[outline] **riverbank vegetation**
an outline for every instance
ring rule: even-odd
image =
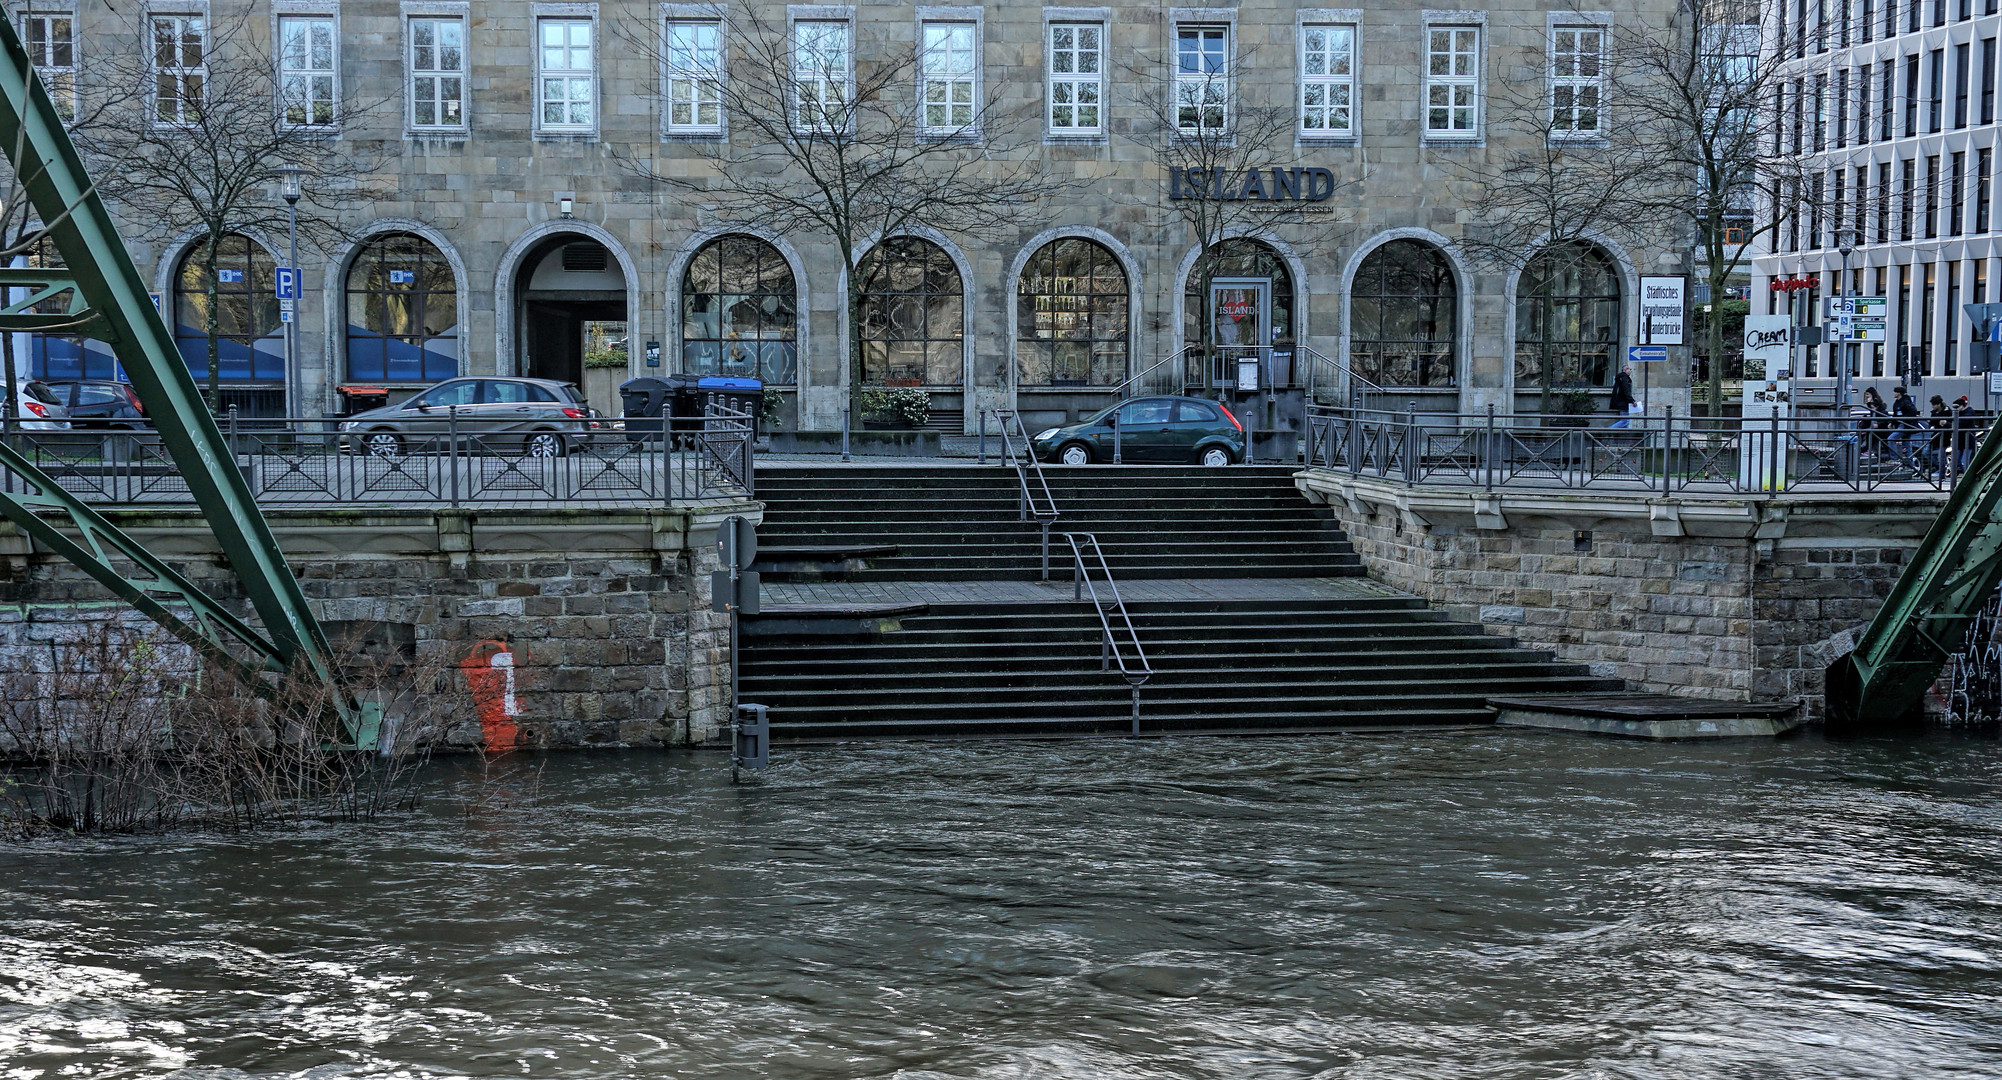
[[[295,827],[309,822],[369,820],[415,804],[411,777],[450,724],[461,721],[452,664],[411,646],[356,639],[338,646],[337,659],[348,692],[361,700],[383,702],[385,718],[376,750],[339,749],[329,735],[338,729],[328,691],[319,679],[289,678],[257,690],[208,666],[181,644],[128,624],[105,620],[76,625],[31,653],[30,665],[0,675],[0,834],[17,836],[142,832],[188,827],[241,830]]]

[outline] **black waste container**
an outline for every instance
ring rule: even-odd
[[[627,381],[620,385],[621,407],[628,439],[632,441],[656,441],[661,438],[664,410],[674,403],[685,379],[679,376],[661,377],[644,376]]]

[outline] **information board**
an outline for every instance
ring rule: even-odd
[[[1688,284],[1686,276],[1642,276],[1641,281],[1641,301],[1640,310],[1642,342],[1647,344],[1682,345],[1685,341]]]
[[[1888,299],[1880,296],[1827,297],[1824,302],[1824,328],[1827,342],[1882,342],[1887,341]]]

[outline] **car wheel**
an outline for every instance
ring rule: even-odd
[[[371,432],[364,437],[363,444],[369,454],[382,457],[398,457],[403,453],[402,441],[396,434],[389,432]]]
[[[552,432],[539,432],[529,436],[524,445],[524,452],[527,456],[541,458],[555,458],[563,456],[566,448],[562,435]]]
[[[1231,465],[1234,459],[1232,454],[1226,449],[1222,447],[1212,446],[1201,451],[1198,457],[1199,464],[1206,467],[1222,467]]]
[[[1058,462],[1065,465],[1086,465],[1092,463],[1092,453],[1089,447],[1082,443],[1073,442],[1065,445],[1058,450],[1056,457]]]

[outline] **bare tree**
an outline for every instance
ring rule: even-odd
[[[74,125],[72,135],[104,197],[118,207],[129,223],[158,237],[196,228],[203,237],[199,256],[206,275],[207,394],[211,409],[220,407],[220,343],[224,334],[218,300],[219,262],[224,241],[232,234],[282,233],[288,226],[288,208],[277,195],[288,166],[305,174],[297,217],[300,235],[311,246],[325,248],[345,235],[341,214],[378,196],[362,182],[383,164],[351,139],[339,139],[336,125],[351,123],[381,103],[335,98],[331,86],[280,78],[279,50],[317,48],[310,36],[268,47],[254,38],[248,17],[220,25],[200,16],[148,14],[134,32],[139,51],[105,56],[91,84],[103,84],[115,104],[98,111],[93,122]]]
[[[928,64],[920,46],[889,40],[881,22],[777,24],[754,8],[713,9],[729,52],[726,78],[670,79],[665,111],[729,119],[730,138],[697,145],[696,156],[708,166],[694,175],[668,174],[638,156],[620,156],[628,170],[646,180],[688,194],[719,219],[756,222],[782,235],[817,234],[830,238],[839,252],[848,283],[846,359],[851,405],[859,414],[864,378],[860,297],[881,239],[924,229],[988,238],[1018,230],[1032,207],[1073,185],[1051,177],[1032,160],[1008,155],[1017,121],[998,108],[994,98],[975,99],[943,79],[919,84]],[[684,70],[701,43],[656,40],[650,30],[627,33],[629,42],[671,72]],[[933,70],[943,67],[949,45],[934,47]]]

